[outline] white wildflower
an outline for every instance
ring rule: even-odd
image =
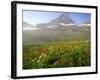
[[[44,54],[44,57],[46,57],[46,54]]]
[[[34,58],[32,61],[34,62]]]
[[[34,62],[37,58],[35,58],[31,60]]]
[[[44,53],[41,54],[44,55]]]
[[[40,59],[43,55],[42,55],[38,58]]]
[[[37,60],[37,62],[40,62],[40,60]]]

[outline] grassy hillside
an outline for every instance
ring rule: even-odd
[[[68,42],[62,41],[49,42],[45,43],[41,42],[42,43],[37,43],[29,45],[23,45],[23,69],[32,69],[47,68],[52,68],[67,67],[75,67],[84,66],[88,66],[92,65],[90,63],[90,41],[88,40],[84,40],[82,41],[66,41]]]

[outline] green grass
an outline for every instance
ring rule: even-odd
[[[90,43],[87,39],[87,41],[79,41],[63,42],[55,42],[41,43],[30,45],[24,45],[23,48],[23,69],[32,69],[47,68],[52,68],[67,67],[77,67],[84,66],[88,66],[92,65],[89,63],[91,62],[90,59]]]

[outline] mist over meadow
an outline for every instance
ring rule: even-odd
[[[45,42],[60,41],[66,41],[81,40],[85,40],[90,39],[90,26],[91,28],[90,22],[91,21],[87,20],[79,24],[78,24],[73,20],[70,18],[69,13],[62,13],[62,14],[51,20],[47,23],[39,23],[35,25],[30,24],[24,21],[23,22],[23,38],[24,44],[29,44],[27,43],[31,44],[35,42]]]

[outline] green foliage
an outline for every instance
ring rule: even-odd
[[[50,42],[46,44],[42,43],[39,45],[28,45],[24,46],[23,53],[23,69],[32,69],[47,68],[52,68],[67,67],[75,67],[84,66],[88,66],[92,65],[89,63],[91,62],[90,59],[90,42],[88,41],[74,41],[70,42],[54,42],[50,43]]]

